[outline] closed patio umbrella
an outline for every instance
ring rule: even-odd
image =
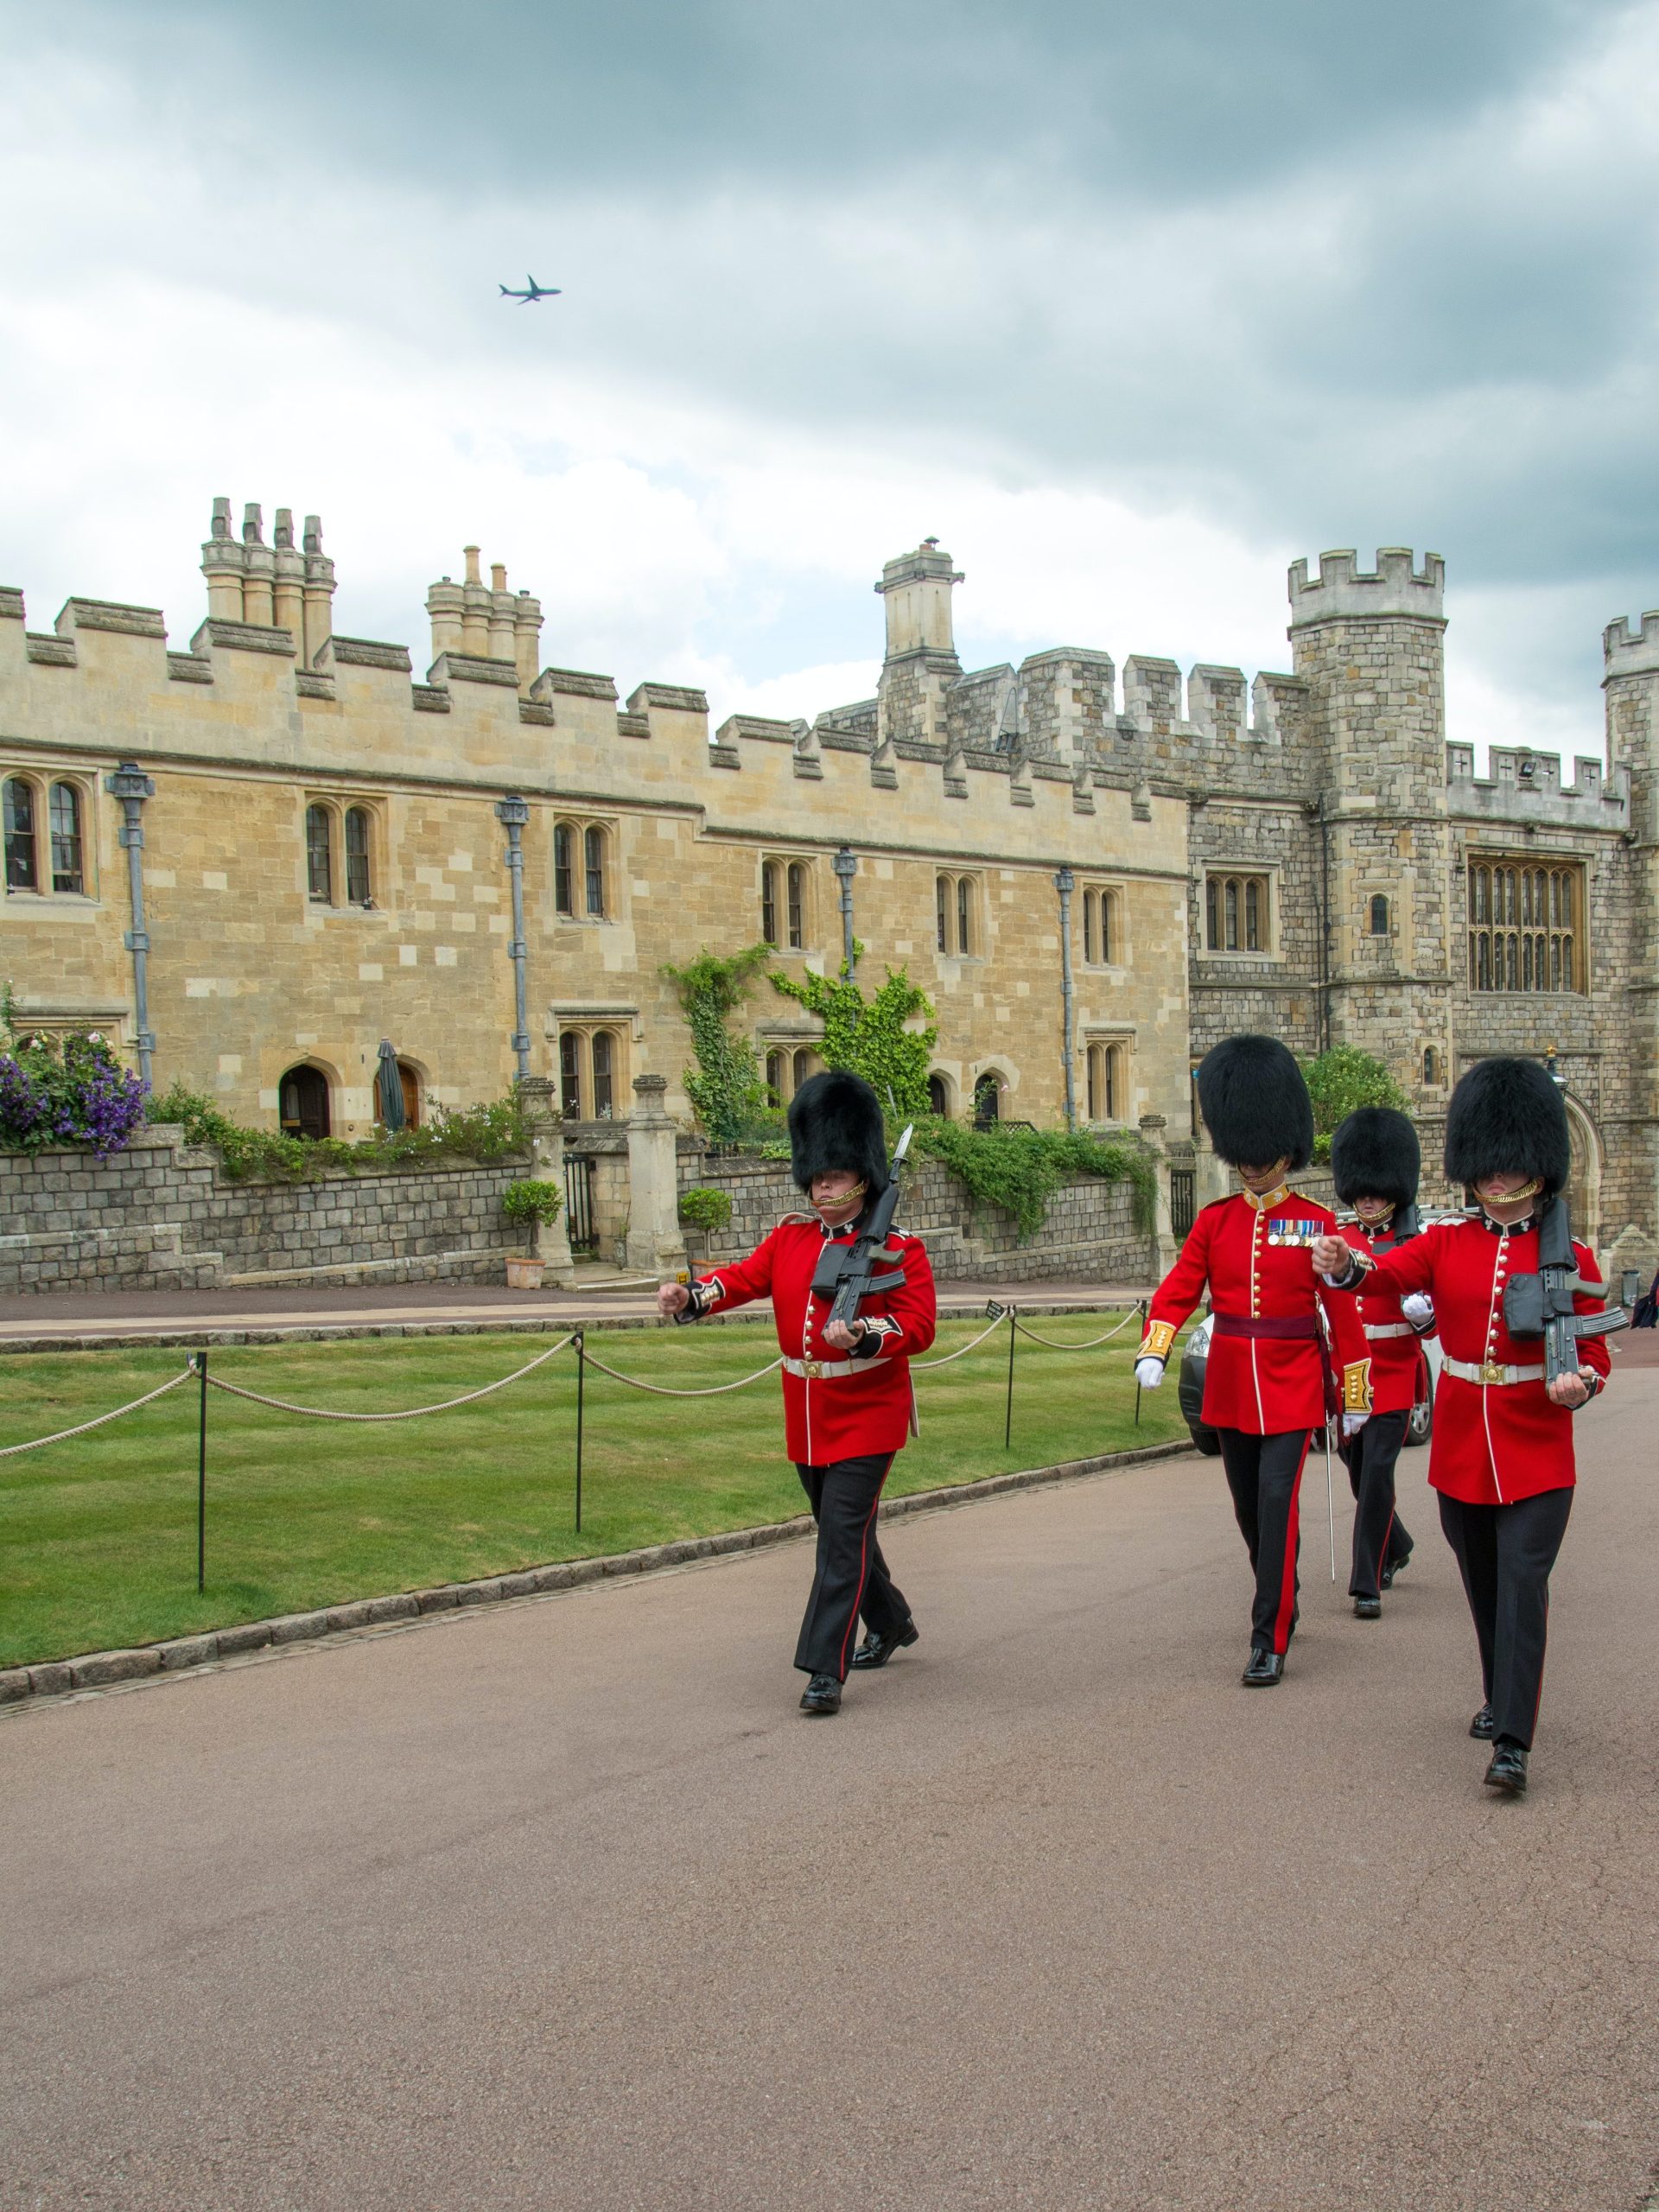
[[[387,1133],[400,1131],[407,1126],[402,1080],[396,1050],[389,1040],[382,1039],[378,1048],[378,1061],[376,1081],[378,1117]]]

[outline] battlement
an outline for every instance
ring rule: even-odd
[[[1643,613],[1638,630],[1633,631],[1624,616],[1608,625],[1604,632],[1605,682],[1621,677],[1659,672],[1659,609]]]
[[[1516,826],[1591,829],[1616,833],[1624,831],[1629,821],[1629,775],[1623,767],[1606,779],[1601,760],[1592,756],[1575,757],[1573,782],[1562,784],[1562,764],[1558,755],[1522,747],[1490,748],[1490,776],[1475,778],[1473,746],[1455,741],[1446,746],[1447,791],[1451,813]]]
[[[1292,612],[1291,630],[1328,620],[1402,618],[1443,623],[1444,559],[1436,553],[1425,553],[1422,570],[1416,570],[1410,548],[1379,548],[1374,571],[1359,570],[1354,549],[1339,549],[1321,553],[1318,577],[1310,582],[1306,559],[1297,559],[1288,570],[1288,594]]]

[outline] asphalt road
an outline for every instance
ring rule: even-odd
[[[1243,1691],[1246,1575],[1216,1464],[1185,1459],[895,1523],[890,1553],[925,1635],[830,1722],[798,1718],[789,1657],[809,1560],[799,1545],[33,1711],[0,1723],[0,2073],[6,2109],[0,2206],[212,2212],[550,2206],[707,2212],[1258,2208],[1260,2212],[1625,2212],[1648,2200],[1659,2142],[1656,1606],[1659,1373],[1639,1370],[1581,1421],[1582,1487],[1555,1585],[1554,1639],[1530,1798],[1491,1802],[1465,1723],[1478,1697],[1471,1634],[1414,1452],[1402,1501],[1421,1548],[1378,1624],[1357,1624],[1326,1579],[1322,1470],[1309,1471],[1303,1627],[1281,1690]]]

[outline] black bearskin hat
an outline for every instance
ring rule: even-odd
[[[809,1192],[815,1175],[835,1170],[851,1171],[868,1185],[872,1198],[885,1190],[890,1179],[882,1115],[876,1091],[862,1078],[847,1071],[828,1071],[810,1077],[796,1092],[788,1110],[793,1178],[799,1190]]]
[[[1331,1161],[1338,1200],[1348,1205],[1363,1198],[1384,1198],[1402,1210],[1415,1201],[1421,1173],[1421,1147],[1415,1129],[1404,1114],[1389,1108],[1361,1107],[1346,1116],[1332,1137]]]
[[[1560,1091],[1545,1067],[1539,1061],[1500,1055],[1478,1062],[1459,1081],[1450,1100],[1446,1133],[1445,1170],[1450,1182],[1471,1186],[1487,1175],[1502,1172],[1541,1179],[1548,1195],[1556,1195],[1570,1179],[1571,1159],[1567,1116]]]
[[[1232,1166],[1261,1166],[1284,1158],[1292,1172],[1304,1167],[1312,1157],[1314,1134],[1311,1101],[1300,1068],[1287,1048],[1276,1039],[1246,1033],[1225,1039],[1207,1053],[1196,1071],[1199,1106],[1217,1154]]]

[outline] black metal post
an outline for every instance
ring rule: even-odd
[[[208,1388],[207,1352],[201,1351],[195,1356],[200,1386],[199,1425],[198,1505],[198,1592],[205,1591],[206,1483]]]
[[[575,1338],[578,1370],[575,1446],[575,1530],[580,1533],[582,1527],[582,1489],[583,1470],[585,1357],[583,1332],[578,1331]]]
[[[1005,1423],[1005,1449],[1011,1448],[1011,1427],[1016,1332],[1014,1307],[1010,1306],[1007,1311],[1010,1329]]]

